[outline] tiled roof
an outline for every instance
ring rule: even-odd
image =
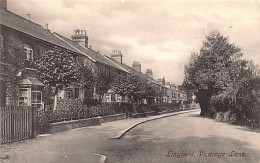
[[[132,68],[123,63],[119,63],[119,62],[107,56],[105,56],[113,62],[119,65],[125,69],[130,73],[130,72],[134,72],[139,74],[146,78],[147,79],[158,85],[162,85],[160,84],[155,80],[151,78],[145,74],[144,74],[140,72],[138,72]]]
[[[76,49],[93,61],[96,62],[96,61],[100,63],[108,65],[120,70],[125,71],[124,69],[111,61],[104,56],[97,52],[89,48],[87,48],[74,41],[63,36],[57,33],[54,33],[54,35],[69,46],[70,46]]]
[[[21,32],[31,36],[33,37],[44,41],[69,50],[77,53],[77,51],[75,51],[75,49],[68,47],[67,46],[65,43],[58,39],[49,31],[45,29],[41,26],[40,25],[33,22],[15,14],[9,11],[0,9],[0,24],[10,28]]]

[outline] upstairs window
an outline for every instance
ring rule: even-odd
[[[28,46],[30,45],[25,44],[24,47],[25,56],[26,58],[25,59],[29,61],[33,61],[33,51],[32,47]]]

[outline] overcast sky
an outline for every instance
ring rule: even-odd
[[[94,1],[82,0],[8,0],[8,9],[17,14],[24,17],[29,13],[31,14],[31,20],[43,26],[47,22],[51,31],[56,32],[70,38],[74,29],[82,29],[86,30],[89,37],[89,44],[93,49],[98,50],[102,53],[110,56],[112,50],[116,49],[122,51],[123,55],[123,62],[131,66],[134,60],[141,62],[143,73],[149,68],[153,69],[154,79],[164,78],[172,83],[181,84],[184,77],[184,65],[188,63],[189,58],[192,52],[198,52],[201,46],[206,34],[215,29],[219,31],[224,35],[229,37],[231,42],[234,42],[241,47],[245,58],[252,59],[256,64],[260,64],[260,0],[236,1],[222,1],[202,0],[198,1],[192,0],[187,1],[161,0],[149,0],[145,1],[129,0],[98,0]]]

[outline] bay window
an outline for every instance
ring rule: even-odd
[[[21,106],[29,106],[29,100],[28,102],[29,98],[29,94],[28,89],[19,89],[18,101],[18,105]]]

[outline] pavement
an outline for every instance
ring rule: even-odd
[[[100,148],[104,147],[109,147],[113,141],[107,141],[113,139],[120,139],[125,134],[135,127],[143,123],[162,118],[197,111],[198,113],[198,109],[194,110],[181,111],[153,116],[141,118],[132,118],[116,121],[104,123],[99,126],[92,126],[81,128],[74,129],[67,131],[51,134],[39,135],[37,138],[1,145],[0,161],[4,163],[7,162],[13,162],[11,163],[22,162],[28,163],[35,162],[41,162],[45,163],[52,162],[87,162],[91,163],[100,162],[106,162],[107,159],[105,154],[100,153]]]

